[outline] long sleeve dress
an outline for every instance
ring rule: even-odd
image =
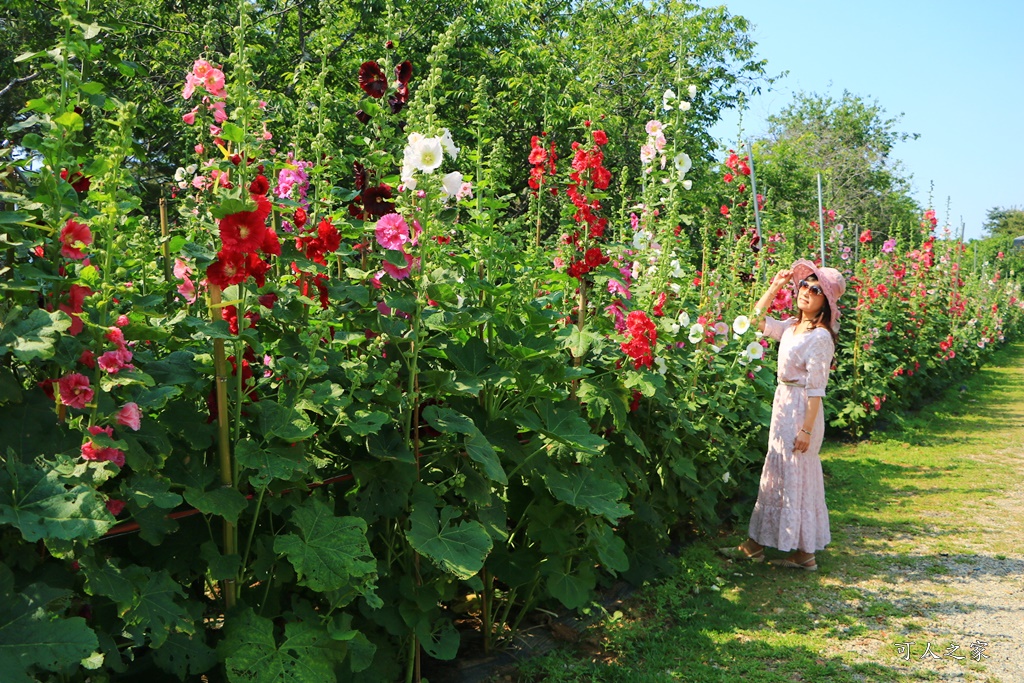
[[[749,525],[749,536],[757,543],[784,551],[799,549],[807,553],[823,549],[831,540],[821,464],[819,454],[824,432],[824,410],[819,409],[806,452],[795,453],[793,447],[797,435],[803,427],[809,397],[823,397],[835,348],[828,330],[821,328],[795,335],[797,318],[782,321],[766,318],[765,335],[779,341],[778,354],[778,384],[773,401],[768,450],[762,472],[758,496]]]

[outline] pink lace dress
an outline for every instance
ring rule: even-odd
[[[824,433],[824,409],[818,412],[807,451],[795,454],[792,446],[803,425],[809,397],[824,397],[835,344],[827,330],[820,328],[799,334],[794,334],[796,318],[779,321],[767,317],[765,334],[779,341],[778,354],[778,384],[773,401],[768,450],[762,472],[758,496],[749,525],[749,536],[759,544],[785,551],[799,549],[808,553],[823,549],[831,539],[819,453]]]

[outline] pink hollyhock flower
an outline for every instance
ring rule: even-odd
[[[564,268],[565,264],[563,257],[555,257],[553,260],[553,266],[556,270],[560,270]]]
[[[131,363],[133,356],[132,352],[125,348],[119,348],[102,354],[97,361],[101,369],[110,374],[116,374],[124,369],[134,369]]]
[[[205,152],[205,147],[201,144],[196,144],[194,148],[195,153],[199,155],[201,155]]]
[[[209,104],[208,108],[213,111],[213,114],[215,122],[220,123],[227,121],[227,115],[225,109],[225,103],[220,101]]]
[[[885,253],[890,253],[894,251],[896,244],[896,240],[893,238],[887,240],[883,243],[882,252]]]
[[[198,107],[192,110],[181,117],[184,122],[189,125],[193,125],[195,121],[195,117],[198,111]]]
[[[89,379],[85,376],[79,373],[71,373],[59,379],[58,384],[61,402],[65,405],[73,408],[84,409],[89,402],[93,399],[94,392],[91,388]]]
[[[84,259],[87,255],[81,250],[93,244],[93,237],[91,231],[86,225],[76,222],[72,219],[69,219],[61,230],[59,238],[62,245],[60,253],[67,258],[78,259]]]
[[[375,235],[378,242],[382,247],[392,250],[400,250],[405,243],[410,239],[408,227],[403,217],[399,214],[393,213],[381,217],[377,222],[375,229]]]
[[[612,294],[617,294],[627,299],[631,299],[631,294],[629,289],[627,286],[615,279],[610,279],[608,283],[608,291]]]
[[[861,243],[867,243],[872,241],[872,235],[870,229],[865,229],[858,238]]]
[[[133,402],[126,403],[118,412],[116,419],[117,423],[128,427],[134,431],[139,431],[141,424],[141,412],[139,406]]]
[[[94,369],[96,363],[95,356],[92,350],[86,349],[82,351],[77,362],[90,369]]]
[[[123,467],[125,463],[125,458],[124,454],[121,450],[111,447],[100,446],[89,440],[81,446],[81,455],[84,460],[91,461],[108,461],[112,462],[119,467]],[[113,439],[113,431],[111,426],[104,427],[92,426],[89,429],[90,434],[95,435],[103,434]]]
[[[125,506],[125,502],[123,500],[115,499],[108,499],[105,503],[107,509],[115,517],[121,514]]]
[[[126,341],[124,337],[123,332],[119,327],[110,327],[105,336],[106,339],[120,348],[124,348],[126,345]]]
[[[121,314],[117,319],[115,323],[116,327],[122,328],[128,325],[130,321],[127,315]]]

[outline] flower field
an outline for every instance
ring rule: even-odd
[[[759,476],[774,383],[772,348],[755,333],[753,305],[773,273],[801,257],[820,260],[819,231],[825,231],[825,259],[849,279],[826,415],[835,432],[860,436],[982,364],[993,349],[1021,334],[1020,257],[1008,251],[981,260],[924,208],[911,221],[851,228],[829,207],[817,222],[773,206],[777,187],[761,188],[748,151],[731,151],[717,164],[700,141],[705,84],[690,81],[678,61],[640,117],[630,121],[585,108],[522,120],[519,138],[496,135],[496,93],[477,80],[458,120],[447,106],[462,21],[437,36],[429,55],[407,55],[391,40],[343,75],[353,105],[340,125],[325,82],[301,94],[255,88],[261,51],[248,41],[258,30],[242,1],[228,52],[192,55],[175,75],[173,112],[162,121],[187,156],[167,160],[156,197],[136,174],[149,132],[136,126],[140,105],[120,98],[99,77],[130,78],[137,68],[103,52],[104,28],[72,1],[54,19],[60,38],[52,49],[22,54],[17,61],[54,76],[7,125],[0,193],[0,667],[10,682],[139,680],[368,681],[419,680],[431,660],[452,660],[467,637],[486,650],[503,646],[535,607],[581,608],[618,576],[637,581],[657,575],[671,540],[718,529]],[[279,113],[290,96],[302,118],[283,122]],[[773,304],[777,316],[793,308],[785,290]]]

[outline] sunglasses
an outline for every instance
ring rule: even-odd
[[[823,294],[823,291],[819,285],[809,283],[807,280],[801,280],[798,285],[799,290],[809,289],[811,293],[817,296]]]

